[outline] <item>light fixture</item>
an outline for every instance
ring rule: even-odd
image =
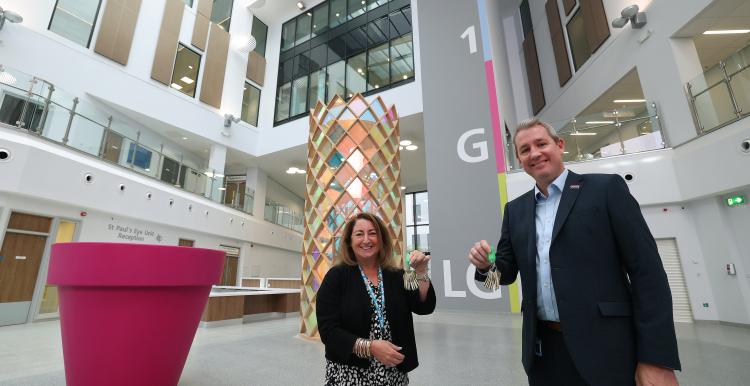
[[[171,87],[177,90],[181,90],[183,87],[180,85],[175,83],[171,83]]]
[[[23,21],[23,17],[20,15],[14,12],[9,10],[4,10],[1,6],[0,8],[0,28],[1,30],[4,25],[6,20],[12,23],[20,23]]]
[[[612,101],[614,102],[612,103],[641,103],[645,102],[645,99],[617,99]]]
[[[218,190],[221,191],[226,191],[226,188],[224,187],[219,187]]]
[[[637,29],[642,28],[646,23],[646,16],[645,12],[639,12],[639,6],[634,4],[626,7],[622,9],[621,13],[621,17],[614,19],[611,23],[612,27],[617,28],[623,28],[630,21],[632,28]]]
[[[4,66],[0,65],[0,83],[5,83],[3,84],[11,85],[15,84],[17,80],[11,73],[7,72]]]
[[[225,129],[230,127],[232,123],[237,123],[241,120],[240,119],[239,117],[234,117],[234,115],[229,113],[228,113],[224,115],[224,125]]]
[[[310,17],[312,17],[312,13],[311,12],[307,12],[306,15]]]
[[[416,145],[409,145],[404,147],[406,148],[404,149],[411,151],[417,150],[418,148],[418,146]]]
[[[188,68],[192,70],[194,67],[192,65],[188,65]]]
[[[298,169],[296,173],[299,174],[306,174],[306,170],[300,169]]]
[[[612,124],[615,122],[613,121],[586,121],[585,124],[593,125],[598,124]]]
[[[404,80],[408,78],[408,76],[407,75],[403,75],[402,77]]]
[[[292,166],[293,167],[289,167],[286,171],[287,174],[305,174],[306,172],[305,170]]]
[[[183,135],[182,140],[188,140],[189,138],[184,136]]]
[[[703,32],[704,35],[712,35],[731,34],[741,34],[750,33],[750,29],[739,29],[737,30],[711,30]]]
[[[402,146],[407,146],[412,144],[412,141],[408,140],[401,140],[399,144]]]
[[[296,4],[297,8],[301,10],[304,10],[306,7],[304,3],[305,2],[299,1]]]
[[[597,135],[597,133],[595,132],[583,132],[575,131],[570,134],[572,136],[590,136]]]
[[[399,146],[399,150],[404,150],[404,146]]]
[[[405,190],[407,188],[405,186],[401,186],[401,190]]]
[[[187,84],[191,84],[195,81],[194,80],[186,76],[183,76],[180,80],[183,82]]]

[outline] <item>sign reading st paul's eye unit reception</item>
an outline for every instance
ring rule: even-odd
[[[162,240],[162,235],[150,229],[136,227],[123,224],[108,223],[107,226],[107,230],[112,233],[113,238],[119,241],[132,242],[160,243]]]

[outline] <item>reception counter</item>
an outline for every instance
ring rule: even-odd
[[[209,327],[278,318],[299,314],[300,306],[300,289],[247,287],[219,286],[214,286],[211,291],[207,305],[201,318],[201,327]]]

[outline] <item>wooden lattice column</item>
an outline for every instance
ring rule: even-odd
[[[333,263],[334,257],[338,251],[340,236],[347,219],[360,212],[374,213],[387,224],[393,241],[394,258],[401,262],[404,251],[402,228],[403,212],[401,196],[398,116],[394,105],[388,109],[379,96],[370,103],[359,94],[351,98],[348,103],[336,95],[327,105],[319,102],[311,112],[305,203],[305,224],[303,245],[301,311],[301,335],[312,338],[319,336],[315,313],[317,291],[325,275]]]

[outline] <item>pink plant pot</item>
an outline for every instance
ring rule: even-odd
[[[48,283],[58,285],[63,349],[67,385],[73,386],[104,385],[177,385],[212,286],[219,282],[224,262],[224,252],[206,249],[170,246],[114,243],[59,243],[52,246]]]

